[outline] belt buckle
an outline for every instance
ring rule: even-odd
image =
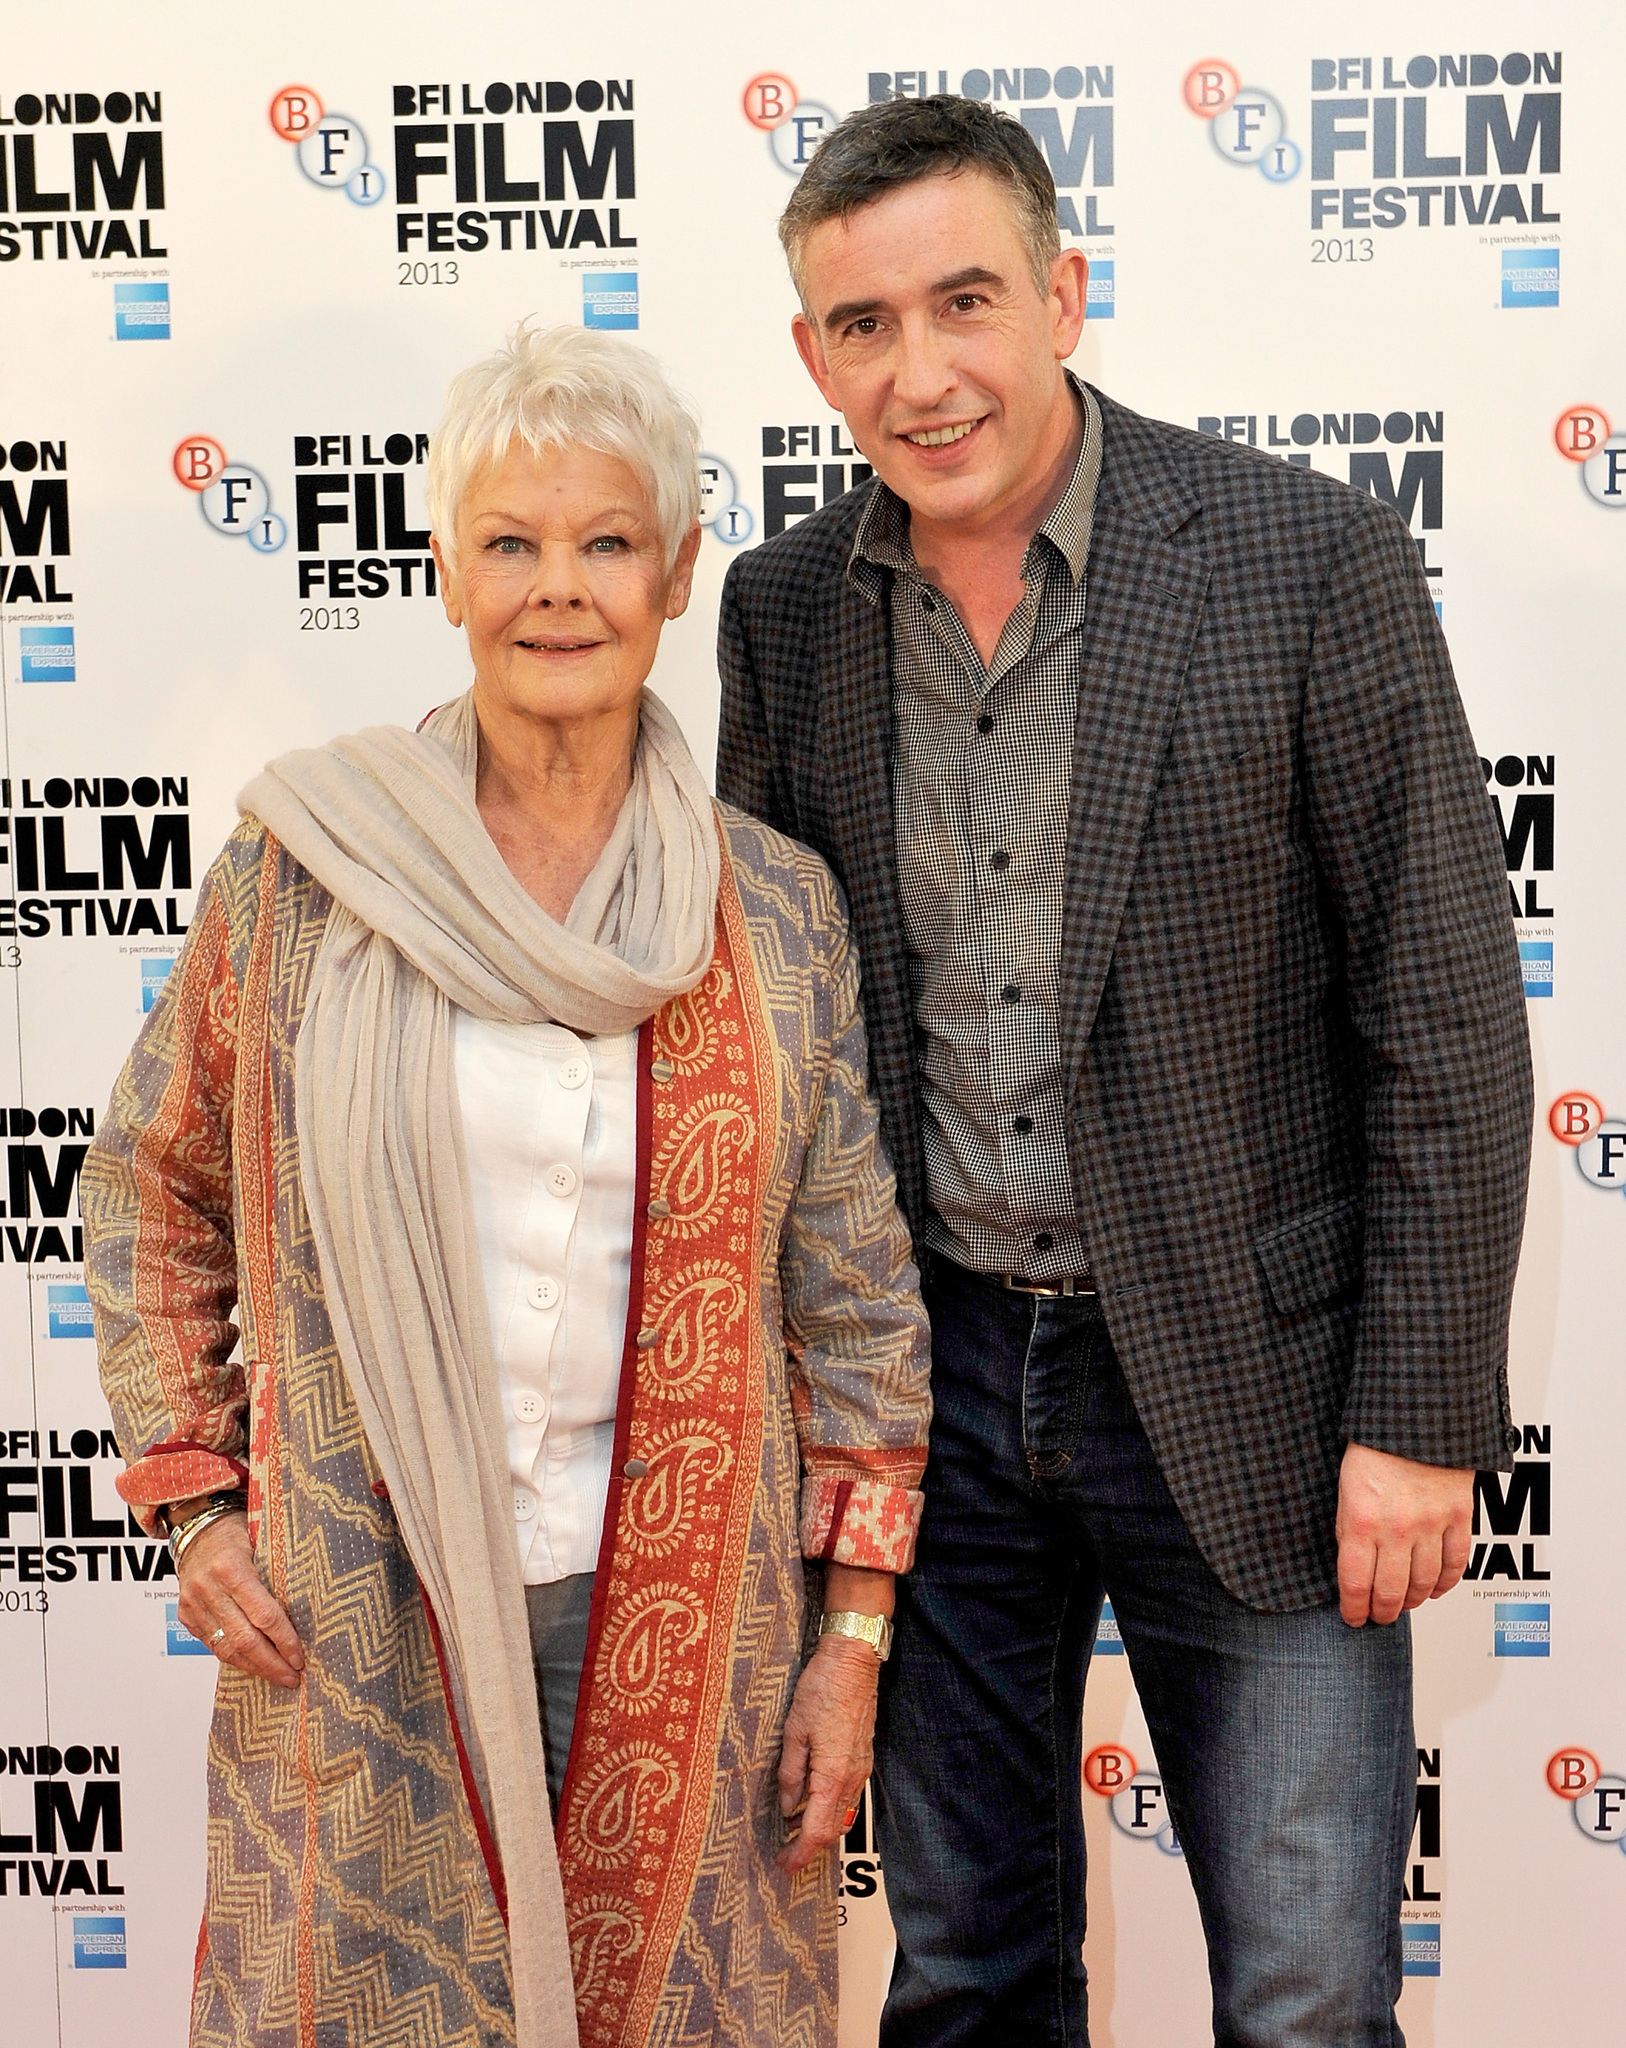
[[[1008,1273],[1001,1276],[1004,1287],[1010,1291],[1017,1291],[1047,1298],[1089,1296],[1096,1294],[1099,1290],[1091,1283],[1069,1276],[1055,1283],[1031,1282],[1022,1276]]]

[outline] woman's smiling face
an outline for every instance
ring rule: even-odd
[[[435,543],[447,616],[466,629],[475,671],[476,704],[552,723],[593,719],[634,705],[654,662],[663,625],[687,608],[699,528],[686,537],[669,568],[648,491],[633,469],[617,457],[575,447],[538,457],[516,440],[500,464],[475,473],[456,512],[456,566],[451,569]]]

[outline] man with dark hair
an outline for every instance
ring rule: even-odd
[[[873,1076],[933,1319],[935,1416],[917,1569],[903,1584],[877,1748],[881,1842],[899,1951],[881,2037],[888,2046],[1086,2042],[1080,1702],[1104,1592],[1126,1644],[1162,1774],[1137,1792],[1141,1824],[1178,1831],[1210,1945],[1216,2040],[1230,2048],[1398,2044],[1399,1908],[1415,1790],[1408,1612],[1461,1578],[1476,1467],[1507,1467],[1514,1443],[1504,1364],[1532,1120],[1528,1047],[1502,858],[1439,627],[1409,531],[1389,507],[1318,474],[1137,416],[1063,370],[1083,329],[1085,258],[1058,245],[1051,178],[1026,131],[983,105],[942,97],[870,106],[834,129],[798,186],[781,228],[803,306],[792,325],[800,356],[877,476],[733,566],[723,598],[720,793],[822,851],[845,883],[862,958]]]

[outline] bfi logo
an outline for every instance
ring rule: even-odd
[[[701,488],[699,523],[726,547],[740,546],[751,538],[755,524],[751,509],[741,501],[733,468],[724,458],[702,451],[698,459]]]
[[[1212,147],[1227,164],[1258,170],[1267,182],[1278,185],[1289,183],[1302,168],[1302,154],[1297,143],[1288,137],[1286,114],[1278,98],[1256,86],[1244,85],[1240,72],[1224,59],[1206,58],[1191,66],[1183,79],[1182,96],[1188,111],[1207,123]]]
[[[840,115],[826,103],[802,96],[793,82],[783,73],[765,72],[749,80],[742,95],[741,108],[748,123],[766,136],[770,156],[782,171],[792,178],[799,178],[826,135],[839,123]]]
[[[1091,1749],[1083,1760],[1082,1777],[1085,1788],[1107,1802],[1111,1819],[1118,1831],[1132,1840],[1153,1843],[1166,1855],[1178,1859],[1184,1855],[1169,1809],[1165,1787],[1159,1773],[1140,1769],[1132,1753],[1118,1743],[1103,1743]]]
[[[1586,496],[1606,510],[1626,509],[1626,435],[1613,432],[1608,415],[1598,406],[1583,404],[1568,407],[1554,425],[1554,442],[1560,455],[1577,466]]]
[[[1603,1769],[1594,1753],[1581,1745],[1559,1750],[1548,1761],[1545,1773],[1548,1788],[1571,1807],[1573,1821],[1584,1839],[1598,1846],[1626,1848],[1626,1777]]]
[[[280,138],[293,146],[297,165],[311,185],[322,191],[342,191],[358,206],[371,207],[383,199],[387,183],[380,168],[371,162],[367,138],[361,124],[349,115],[324,109],[320,96],[309,86],[291,85],[274,94],[268,110],[271,125]]]
[[[280,550],[286,539],[286,523],[272,508],[270,487],[260,472],[245,464],[229,461],[221,443],[210,435],[192,435],[178,444],[171,456],[171,470],[177,482],[195,495],[205,523],[223,538],[245,540],[254,552],[266,556]]]
[[[1548,1112],[1548,1130],[1560,1143],[1572,1149],[1580,1176],[1595,1190],[1613,1194],[1626,1193],[1626,1121],[1607,1115],[1600,1099],[1586,1090],[1574,1090],[1555,1099]]]

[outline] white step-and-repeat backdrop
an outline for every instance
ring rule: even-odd
[[[233,821],[233,792],[268,755],[371,721],[410,721],[463,685],[467,659],[436,598],[423,503],[424,450],[447,380],[523,313],[637,333],[695,398],[705,424],[709,527],[692,613],[670,632],[656,680],[711,759],[715,601],[728,562],[866,474],[794,358],[774,220],[819,135],[866,100],[947,89],[988,99],[1030,128],[1054,167],[1064,234],[1092,263],[1082,372],[1134,407],[1322,469],[1401,508],[1433,586],[1501,822],[1535,1045],[1540,1100],[1529,1228],[1514,1325],[1515,1473],[1480,1482],[1469,1583],[1418,1618],[1417,1817],[1407,1876],[1404,2028],[1421,2048],[1620,2040],[1619,1932],[1626,1907],[1626,1636],[1612,1523],[1626,1438],[1620,1276],[1626,1263],[1626,973],[1617,920],[1626,868],[1619,567],[1626,534],[1626,407],[1619,118],[1626,21],[1600,2],[1326,6],[859,4],[457,10],[418,0],[344,14],[300,0],[262,11],[30,2],[10,7],[0,51],[0,1120],[0,1967],[8,2042],[158,2048],[181,2039],[202,1893],[204,1736],[215,1666],[178,1628],[168,1559],[122,1513],[83,1283],[76,1174],[120,1063],[184,937],[199,876]],[[1133,1690],[1108,1617],[1087,1705],[1093,2039],[1104,2048],[1182,2048],[1210,2037],[1199,1924]],[[871,2043],[890,1942],[867,1812],[845,1845],[843,2043]]]

